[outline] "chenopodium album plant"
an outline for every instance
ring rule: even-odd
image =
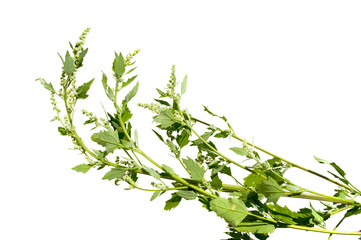
[[[91,112],[85,109],[81,111],[87,120],[83,124],[93,126],[91,140],[99,145],[99,149],[90,149],[79,135],[74,124],[76,102],[87,99],[93,79],[78,86],[76,76],[78,69],[82,67],[88,48],[84,49],[84,41],[89,29],[85,29],[75,46],[70,43],[71,51],[67,51],[64,57],[59,54],[63,65],[60,80],[60,88],[56,90],[53,85],[41,78],[37,79],[51,94],[51,102],[56,116],[51,120],[59,123],[58,131],[60,135],[70,137],[74,145],[74,149],[80,151],[87,161],[74,167],[75,171],[85,173],[92,169],[100,170],[107,169],[103,179],[113,181],[118,185],[124,182],[132,189],[137,189],[151,192],[150,201],[166,193],[170,198],[165,203],[164,210],[170,210],[178,206],[182,200],[199,200],[208,211],[213,211],[227,222],[229,239],[267,239],[276,228],[291,228],[328,234],[328,240],[333,234],[354,235],[361,235],[359,230],[344,232],[336,229],[346,219],[361,212],[361,203],[356,199],[361,193],[352,183],[347,180],[345,172],[335,163],[315,157],[316,162],[330,166],[333,171],[328,171],[329,176],[308,169],[278,156],[238,137],[226,117],[215,114],[208,108],[204,106],[204,111],[208,113],[211,119],[217,118],[225,124],[223,128],[199,119],[181,107],[180,101],[186,90],[187,76],[180,82],[180,92],[176,91],[177,83],[174,65],[171,70],[170,80],[164,90],[156,89],[159,94],[154,103],[137,105],[153,112],[157,130],[152,130],[162,144],[166,145],[173,157],[165,164],[161,164],[148,153],[142,150],[138,143],[138,134],[132,127],[133,114],[128,106],[138,91],[139,82],[134,83],[137,76],[133,74],[136,69],[134,58],[138,50],[123,57],[122,53],[116,53],[112,66],[113,78],[110,82],[107,75],[103,73],[101,81],[106,95],[115,107],[112,111],[105,110],[106,114],[105,118],[99,118]],[[295,184],[292,180],[285,177],[285,172],[290,168],[296,168],[327,181],[335,186],[335,193],[331,196],[311,190]],[[292,199],[304,199],[310,202],[303,208],[295,211],[278,204],[280,197]],[[230,137],[238,143],[228,149],[238,158],[230,158],[214,144],[224,139],[227,145]],[[336,214],[343,212],[343,216],[336,226],[331,229],[326,228],[326,221]],[[147,186],[140,186],[138,179],[144,176],[152,177],[153,181]],[[241,168],[246,173],[242,179],[232,173]],[[194,156],[185,156],[183,151],[187,149],[195,149]],[[263,161],[260,156],[261,152],[271,158]],[[58,106],[57,99],[63,103],[63,111]],[[183,167],[182,174],[175,170],[175,163],[180,170]],[[316,209],[314,201],[318,202],[322,209]]]

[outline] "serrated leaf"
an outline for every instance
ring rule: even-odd
[[[83,84],[76,89],[76,98],[79,99],[86,99],[88,97],[87,93],[91,86],[94,80],[93,78],[91,81],[90,79],[90,81]]]
[[[216,174],[212,176],[211,179],[211,185],[215,190],[219,190],[221,189],[223,185],[222,182],[219,177],[218,174]]]
[[[248,152],[245,148],[233,147],[229,149],[231,150],[237,154],[243,156],[247,156],[248,154]]]
[[[183,129],[180,135],[177,136],[176,140],[180,148],[182,148],[188,144],[189,142],[190,133],[187,129]]]
[[[121,53],[119,53],[119,56],[115,51],[115,58],[113,62],[113,67],[112,69],[117,79],[118,78],[119,78],[124,74],[125,70],[125,64],[124,59]]]
[[[204,177],[205,171],[202,167],[201,167],[194,161],[188,157],[188,159],[183,159],[183,163],[184,163],[187,169],[190,173],[192,179],[198,181],[202,181]]]
[[[215,114],[209,110],[209,108],[203,105],[204,109],[202,109],[211,115],[215,117],[217,117],[221,119],[226,122],[227,122],[227,121],[226,117],[217,115],[218,114]]]
[[[181,95],[182,95],[186,92],[187,80],[187,75],[186,75],[183,80],[181,84]]]
[[[127,170],[125,168],[115,167],[110,170],[110,171],[106,173],[102,179],[105,180],[120,179],[124,177]]]
[[[269,204],[267,206],[269,210],[269,214],[275,219],[279,221],[281,221],[287,224],[298,224],[293,220],[300,217],[298,213],[292,211],[286,206],[282,207],[277,204]]]
[[[68,133],[66,129],[62,127],[58,127],[58,132],[63,136],[67,135]]]
[[[166,201],[166,206],[165,204],[164,210],[168,211],[172,209],[173,209],[178,206],[182,199],[181,197],[175,194],[172,194],[172,198]]]
[[[84,64],[82,64],[85,56],[87,54],[88,50],[88,48],[86,49],[81,52],[80,52],[77,63],[76,63],[78,67],[80,67]]]
[[[107,77],[105,73],[103,73],[102,76],[102,83],[104,90],[106,94],[110,100],[114,101],[114,92],[107,84]]]
[[[125,82],[123,82],[121,88],[123,88],[127,86],[135,80],[138,75],[136,75],[130,78]]]
[[[188,191],[183,190],[176,192],[177,195],[187,200],[192,200],[196,199],[196,195],[195,192],[192,191]]]
[[[262,178],[256,174],[252,173],[248,175],[244,180],[244,186],[247,187],[252,187],[254,188],[262,183],[263,179],[264,178]]]
[[[143,168],[152,176],[158,180],[160,180],[160,176],[159,173],[152,169],[148,167],[143,165]]]
[[[248,214],[247,208],[246,207],[244,203],[240,199],[234,198],[227,199],[223,198],[216,198],[211,201],[210,204],[211,209],[219,216],[222,218],[233,227],[236,227]]]
[[[267,202],[277,202],[278,200],[285,192],[282,188],[277,182],[277,181],[270,177],[268,177],[268,179],[261,182],[261,183],[258,187],[257,185],[257,190],[261,193],[267,198]]]
[[[131,118],[133,115],[127,105],[123,105],[122,107],[121,118],[123,122],[124,123],[128,122]]]
[[[71,58],[70,54],[68,50],[65,57],[64,66],[63,64],[63,69],[68,76],[71,76],[75,69],[74,61],[72,57]]]
[[[116,132],[110,128],[109,127],[107,131],[102,131],[98,133],[94,133],[91,137],[92,140],[97,143],[106,148],[107,152],[112,153],[115,149],[119,149],[123,147],[120,142],[117,132]]]
[[[56,93],[56,91],[55,91],[53,86],[52,83],[47,83],[44,79],[40,78],[36,79],[39,80],[44,87],[46,89],[53,93]]]
[[[239,226],[235,227],[234,229],[240,232],[249,232],[255,234],[262,234],[271,233],[275,231],[275,226],[272,224],[268,224],[270,223],[255,221],[257,222],[250,222],[240,223]]]
[[[160,114],[156,116],[153,118],[155,122],[159,123],[158,127],[162,129],[165,129],[169,127],[178,121],[173,117],[173,114],[169,111],[165,111]]]
[[[93,167],[87,164],[80,164],[76,166],[71,169],[74,170],[78,172],[85,173],[89,171],[89,170]]]
[[[139,82],[136,83],[136,84],[130,92],[126,95],[125,99],[124,99],[122,104],[125,105],[135,96],[138,90],[139,86]]]

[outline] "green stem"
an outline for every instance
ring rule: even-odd
[[[261,175],[256,172],[255,172],[251,169],[243,165],[238,163],[227,157],[221,153],[216,149],[212,146],[199,135],[189,124],[188,126],[195,135],[208,147],[213,151],[230,163],[234,164],[239,167],[257,175],[266,180],[268,179],[265,176]]]
[[[300,169],[307,172],[326,180],[333,183],[337,185],[345,188],[353,192],[356,190],[356,191],[360,193],[360,190],[353,186],[354,189],[346,185],[329,178],[321,174],[309,169],[303,167],[299,165],[285,159],[262,148],[255,145],[253,145],[254,147],[255,148],[269,155],[279,159],[284,162],[287,163],[292,166]],[[235,134],[233,132],[232,137],[242,142],[244,142],[248,144],[251,144],[247,141],[239,137]],[[196,118],[191,118],[194,120],[207,126],[210,126],[210,124],[200,120]]]
[[[347,235],[361,235],[361,232],[353,232],[339,231],[335,231],[323,229],[312,227],[308,227],[293,225],[286,225],[287,228],[299,229],[300,230],[310,231],[324,233],[330,234]]]
[[[284,162],[292,166],[300,169],[304,171],[312,174],[326,180],[351,191],[354,192],[354,191],[355,190],[348,186],[338,182],[323,175],[314,171],[303,167],[299,165],[289,161],[277,155],[270,152],[255,145],[253,145],[254,147],[255,148],[269,155],[279,159]],[[247,140],[240,138],[237,135],[233,134],[232,133],[232,137],[242,142],[244,142],[248,144],[250,144]]]

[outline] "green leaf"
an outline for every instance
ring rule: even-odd
[[[125,105],[135,96],[138,90],[139,84],[139,82],[136,83],[136,84],[130,92],[126,95],[125,99],[124,99],[122,104]]]
[[[71,76],[75,69],[74,61],[72,57],[70,55],[69,51],[67,51],[65,58],[63,69],[68,76]]]
[[[219,138],[227,138],[231,133],[231,131],[227,129],[228,130],[222,130],[218,133],[214,135],[214,137]]]
[[[243,156],[247,156],[248,154],[248,152],[245,148],[233,147],[229,149],[231,150],[237,154]]]
[[[272,204],[267,205],[267,206],[269,210],[269,214],[275,219],[279,221],[281,221],[287,224],[298,224],[293,220],[300,217],[298,213],[292,211],[286,206],[282,207],[277,204],[272,205]]]
[[[310,202],[311,213],[312,211],[312,216],[313,216],[316,223],[323,223],[324,221],[323,217],[320,215],[318,211],[314,209],[311,203]]]
[[[121,88],[123,88],[127,86],[135,80],[138,75],[136,75],[130,78],[125,82],[123,82]]]
[[[53,93],[56,93],[56,91],[55,91],[53,86],[52,83],[47,83],[44,79],[40,78],[36,79],[39,80],[44,87],[46,89]]]
[[[85,173],[89,171],[89,170],[93,167],[87,164],[81,164],[79,165],[78,165],[72,168],[72,170],[74,170],[78,172]]]
[[[163,137],[159,134],[159,133],[152,129],[152,130],[163,143],[164,141]]]
[[[176,192],[177,195],[187,200],[192,200],[196,199],[196,195],[195,192],[192,191],[188,191],[183,190]]]
[[[248,175],[244,180],[244,186],[247,187],[252,187],[254,188],[262,183],[263,179],[264,178],[262,178],[256,174],[252,173]]]
[[[176,175],[175,171],[170,167],[164,164],[162,166],[165,171],[171,175]]]
[[[78,68],[84,65],[82,64],[85,56],[87,54],[88,50],[88,48],[84,50],[79,54],[79,56],[77,62],[77,64],[76,62]]]
[[[133,115],[127,105],[123,105],[122,108],[121,118],[123,122],[124,123],[128,122],[131,118]]]
[[[226,122],[227,122],[227,121],[226,117],[222,116],[222,117],[216,114],[215,114],[209,110],[209,108],[203,105],[204,109],[204,111],[205,111],[211,115],[215,117],[217,117],[221,119]]]
[[[114,92],[107,84],[107,77],[105,73],[103,73],[102,77],[102,81],[103,87],[105,91],[106,94],[110,100],[114,101]]]
[[[262,181],[262,183],[258,186],[257,187],[258,191],[263,194],[267,198],[267,202],[277,202],[278,200],[285,192],[282,188],[277,182],[277,181],[270,177],[267,178],[269,179]]]
[[[346,174],[343,169],[340,168],[336,163],[327,161],[319,158],[315,156],[314,155],[315,161],[316,159],[319,163],[324,164],[328,164],[332,166],[337,172],[338,174],[344,178]]]
[[[125,168],[115,167],[110,170],[110,171],[106,173],[102,179],[105,180],[120,179],[124,177],[127,170]]]
[[[181,95],[182,95],[186,92],[187,80],[187,75],[186,75],[183,80],[181,84]]]
[[[88,82],[87,82],[80,86],[76,89],[76,98],[79,99],[86,99],[88,97],[87,93],[91,86],[94,80],[95,79],[93,79]]]
[[[248,214],[247,208],[246,207],[244,203],[240,199],[234,198],[227,199],[223,198],[216,198],[211,201],[210,204],[211,209],[220,217],[222,218],[233,227],[236,227]]]
[[[91,137],[92,140],[97,143],[106,148],[107,152],[112,153],[115,149],[119,149],[123,147],[120,143],[120,141],[117,132],[116,132],[110,128],[109,127],[107,131],[102,131],[98,133],[94,133]]]
[[[212,131],[210,132],[205,132],[202,136],[201,134],[201,138],[200,138],[197,139],[193,141],[193,145],[198,145],[203,144],[203,141],[200,139],[202,138],[205,142],[206,141],[208,140],[210,136],[212,136],[214,132]]]
[[[165,204],[164,210],[168,211],[178,206],[182,199],[181,197],[175,194],[172,194],[172,198],[166,201],[166,206]]]
[[[158,127],[162,129],[166,129],[178,121],[174,118],[174,117],[172,113],[168,110],[169,111],[165,111],[158,115],[153,118],[155,122],[159,123]]]
[[[58,132],[63,136],[68,135],[68,133],[66,129],[62,127],[58,127]]]
[[[119,56],[115,51],[115,58],[113,62],[113,68],[112,68],[116,78],[119,78],[124,74],[125,70],[125,64],[124,59],[121,53],[119,53]]]
[[[345,213],[344,218],[351,217],[349,216],[357,215],[361,213],[361,207],[359,206],[354,206],[354,207],[350,209]]]
[[[126,74],[128,74],[134,71],[137,67],[135,67],[126,72]]]
[[[155,178],[155,179],[160,180],[160,176],[159,173],[152,169],[144,165],[143,166],[143,167],[149,174]]]
[[[212,176],[211,179],[212,179],[211,181],[211,185],[215,190],[219,190],[221,189],[223,185],[222,182],[219,177],[218,174],[216,174]]]
[[[156,191],[153,193],[151,198],[150,201],[152,201],[160,195],[162,191],[161,190],[157,190],[159,191]]]
[[[167,101],[159,99],[153,99],[163,105],[167,106],[171,106]]]
[[[188,159],[183,159],[183,163],[184,163],[187,169],[190,173],[192,179],[198,181],[202,181],[204,177],[205,171],[202,167],[201,167],[194,161],[190,158],[188,156]]]
[[[318,161],[319,163],[324,164],[329,164],[331,163],[323,159],[317,158],[319,157],[314,156],[314,159]]]
[[[160,90],[161,89],[156,89],[158,93],[159,93],[161,98],[163,97],[167,97],[167,94]]]
[[[250,222],[240,223],[237,227],[233,228],[239,232],[249,232],[255,234],[262,234],[271,233],[275,231],[275,226],[272,224],[267,223],[265,222],[258,221],[254,222]]]
[[[190,133],[189,130],[185,129],[183,129],[180,135],[177,136],[176,140],[180,148],[182,148],[188,144],[189,142]]]
[[[345,177],[346,173],[335,163],[333,162],[329,164],[343,177]]]

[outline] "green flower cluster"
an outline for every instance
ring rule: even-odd
[[[129,53],[126,57],[125,62],[125,66],[129,66],[134,64],[136,62],[132,62],[133,57],[135,57],[140,51],[140,49],[135,49],[133,53]]]

